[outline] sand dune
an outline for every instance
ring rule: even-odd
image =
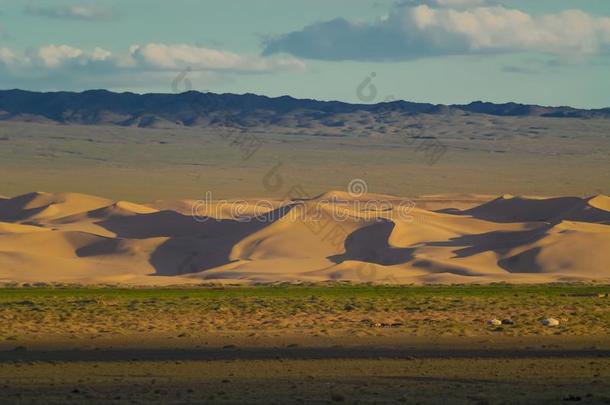
[[[606,196],[543,198],[434,195],[409,200],[392,196],[368,194],[356,197],[335,190],[310,199],[257,201],[195,201],[159,202],[143,205],[72,193],[32,193],[0,200],[0,282],[116,283],[150,285],[214,282],[290,282],[339,280],[379,283],[473,283],[502,282],[527,283],[570,281],[609,282],[610,273],[610,198]]]
[[[551,222],[555,223],[565,220],[610,224],[610,199],[606,196],[597,196],[585,199],[573,197],[564,197],[547,199],[539,198],[525,198],[506,195],[479,206],[462,212],[476,218],[496,222]]]
[[[47,220],[66,216],[102,207],[111,204],[111,200],[81,194],[71,193],[65,193],[53,194],[41,192],[37,192],[22,195],[11,199],[0,201],[0,220],[13,221],[28,221]]]

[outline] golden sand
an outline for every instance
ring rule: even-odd
[[[73,193],[54,194],[38,192],[0,200],[0,282],[68,282],[89,284],[110,283],[153,285],[212,282],[237,283],[312,282],[335,280],[392,284],[425,283],[488,283],[492,282],[535,283],[576,281],[608,282],[610,277],[610,199],[602,195],[590,198],[567,197],[543,198],[435,195],[412,199],[370,194],[355,196],[341,192],[329,192],[313,198],[278,200],[157,202],[148,206]]]

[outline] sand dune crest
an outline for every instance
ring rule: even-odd
[[[427,283],[591,281],[609,282],[610,275],[610,198],[606,196],[589,197],[529,198],[504,195],[463,210],[454,209],[465,201],[476,201],[477,196],[456,197],[437,195],[412,200],[391,196],[368,194],[353,196],[347,193],[333,191],[315,197],[288,201],[270,200],[265,206],[253,201],[241,201],[237,210],[228,202],[213,201],[205,203],[205,214],[194,219],[191,208],[197,201],[157,202],[149,206],[72,193],[32,193],[0,200],[0,280],[23,282],[47,281],[88,283],[165,284],[196,283],[204,281],[225,282],[288,282],[339,280],[380,283]],[[417,201],[432,202],[439,210],[431,211],[417,206]],[[382,205],[366,204],[372,200],[383,201]]]

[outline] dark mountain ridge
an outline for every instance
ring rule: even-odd
[[[478,101],[465,105],[449,105],[396,101],[373,104],[354,104],[335,101],[321,101],[309,99],[297,99],[289,96],[271,97],[249,94],[220,94],[191,91],[179,94],[152,93],[148,94],[116,93],[105,90],[92,90],[81,92],[35,92],[16,90],[0,90],[0,120],[22,122],[39,122],[63,124],[136,126],[141,127],[203,127],[207,126],[248,127],[275,125],[299,127],[310,121],[318,121],[321,126],[333,127],[342,125],[342,119],[355,114],[367,114],[378,121],[389,114],[394,116],[424,114],[484,114],[498,116],[526,116],[580,118],[610,118],[610,108],[588,110],[569,107],[552,107],[511,103],[497,104]]]

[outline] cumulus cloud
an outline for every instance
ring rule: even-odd
[[[261,73],[282,70],[297,70],[305,68],[305,64],[300,60],[290,56],[268,57],[263,57],[256,55],[244,55],[223,50],[219,50],[183,44],[174,44],[150,43],[143,46],[133,46],[130,51],[130,55],[136,64],[145,67],[164,70],[174,70],[189,66],[195,70],[225,70],[246,73]]]
[[[224,50],[213,49],[183,44],[148,43],[143,45],[133,45],[124,53],[116,54],[106,49],[99,47],[87,50],[65,45],[49,45],[19,53],[7,47],[0,47],[0,85],[4,87],[28,87],[43,84],[47,87],[60,86],[64,88],[120,87],[143,81],[163,83],[168,82],[180,72],[188,68],[192,72],[202,77],[208,77],[212,74],[261,74],[306,69],[305,63],[291,55],[275,55],[267,57],[258,55],[240,54]]]
[[[327,60],[407,60],[433,56],[517,52],[529,51],[581,59],[600,53],[610,48],[610,18],[593,16],[578,10],[568,10],[555,14],[532,16],[522,11],[478,0],[421,0],[404,2],[393,9],[389,14],[370,23],[355,22],[340,18],[307,26],[301,30],[266,40],[263,55],[269,55],[281,52],[289,53],[299,57]]]
[[[114,9],[106,8],[101,6],[90,4],[59,5],[49,6],[39,6],[31,4],[25,7],[25,11],[27,14],[51,18],[83,20],[110,20],[116,18],[118,14]]]
[[[46,67],[56,67],[63,63],[67,60],[73,60],[82,57],[84,53],[82,50],[65,45],[55,46],[54,44],[49,46],[43,47],[38,50],[37,55]]]
[[[5,66],[9,66],[15,64],[17,58],[13,51],[7,48],[0,48],[0,66],[4,65]]]
[[[98,47],[88,51],[67,45],[48,45],[19,54],[8,48],[0,48],[0,66],[7,68],[24,69],[54,69],[75,66],[83,67],[104,62],[110,68],[128,70],[151,71],[178,71],[188,67],[193,70],[223,71],[237,73],[266,73],[287,70],[303,70],[306,66],[304,62],[290,55],[264,57],[259,55],[239,54],[224,50],[220,50],[184,44],[149,43],[144,45],[132,45],[126,54],[115,54],[105,49]]]

